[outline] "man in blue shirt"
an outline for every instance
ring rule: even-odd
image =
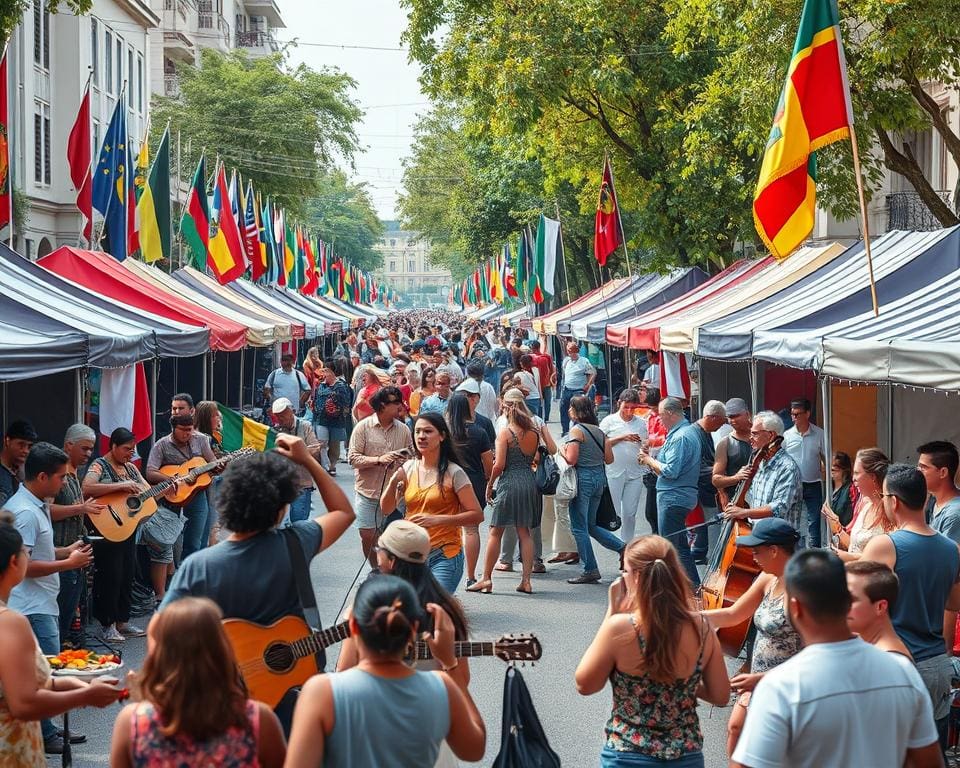
[[[701,446],[700,440],[685,417],[681,401],[673,396],[662,399],[659,405],[659,417],[668,431],[666,440],[655,460],[642,450],[638,454],[638,462],[649,467],[657,474],[657,505],[659,534],[673,543],[693,586],[699,585],[700,580],[684,528],[687,516],[696,506],[698,497],[698,482],[700,470]]]

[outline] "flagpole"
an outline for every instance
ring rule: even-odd
[[[851,120],[849,127],[855,175],[861,212],[865,251],[867,260],[869,278],[874,317],[880,316],[873,268],[867,208],[860,164],[858,146],[855,130]]]
[[[89,91],[93,73],[93,67],[88,64],[88,75],[81,100],[81,109],[84,101],[89,99]],[[91,153],[90,164],[87,169],[92,192],[93,174],[93,157]],[[89,135],[93,136],[92,127],[92,109],[88,108],[88,125]],[[82,240],[85,226],[81,225],[81,228],[78,234],[78,247]],[[91,217],[90,225],[92,237],[92,217],[93,213],[91,205],[90,215]],[[87,247],[92,249],[93,243],[87,242]],[[12,221],[12,201],[11,203],[11,223]],[[11,240],[12,238],[12,222],[11,224]],[[78,202],[80,191],[78,188]],[[80,216],[83,217],[83,211]]]
[[[619,199],[615,197],[616,201],[616,207],[618,219],[618,224],[620,228],[621,242],[624,252],[628,274],[632,279],[632,271],[631,264],[626,244],[625,233],[622,221],[622,217],[619,203]],[[605,165],[610,169],[611,185],[615,193],[615,181],[612,166],[609,162],[609,158],[605,150]]]
[[[563,266],[564,280],[568,306],[571,302],[571,297],[568,276],[568,270],[565,258],[565,249],[563,244],[562,231],[562,223],[558,203],[555,199],[555,211],[559,225],[560,230],[558,234],[561,253],[561,261]]]

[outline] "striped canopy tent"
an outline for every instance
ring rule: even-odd
[[[472,309],[466,313],[467,317],[476,321],[487,321],[496,319],[506,313],[507,309],[504,305],[495,303]]]
[[[863,244],[859,243],[847,249],[812,272],[765,299],[696,330],[696,353],[702,357],[721,360],[761,359],[798,368],[816,368],[817,362],[815,333],[804,336],[803,323],[815,328],[817,323],[804,319],[816,316],[827,317],[833,312],[859,311],[864,297],[870,307],[868,270]],[[955,264],[943,256],[944,249],[934,247],[943,240],[955,236],[957,229],[930,232],[892,231],[875,240],[872,248],[875,277],[878,285],[886,284],[885,290],[904,293],[937,279],[955,268]]]
[[[519,327],[523,324],[530,328],[530,316],[534,308],[529,305],[525,305],[509,312],[503,315],[499,318],[500,322],[503,327]]]
[[[684,295],[624,324],[612,326],[607,329],[606,338],[609,343],[636,349],[647,349],[689,353],[693,351],[694,328],[770,296],[833,259],[844,250],[838,243],[825,246],[800,248],[790,259],[781,262],[769,257],[757,260],[740,260]]]
[[[568,322],[572,317],[588,310],[602,305],[609,300],[618,296],[644,278],[640,276],[623,278],[616,278],[588,292],[582,296],[572,301],[565,306],[533,320],[533,328],[538,333],[557,334],[557,322],[561,320]]]
[[[267,292],[279,302],[306,314],[314,319],[321,333],[326,334],[337,333],[349,327],[349,320],[331,309],[323,306],[296,291],[270,286],[257,286]]]
[[[630,290],[620,296],[570,319],[557,321],[557,333],[569,334],[579,340],[584,340],[594,343],[605,343],[606,331],[610,323],[620,322],[627,317],[636,317],[685,295],[708,279],[707,273],[696,267],[674,270],[665,275],[646,275],[644,280],[637,281]]]

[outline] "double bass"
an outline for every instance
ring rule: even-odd
[[[760,572],[749,548],[740,547],[735,543],[738,536],[748,535],[752,527],[748,520],[726,520],[722,527],[718,542],[699,590],[701,606],[703,610],[729,607],[748,590]],[[738,484],[733,495],[725,506],[746,507],[746,496],[760,464],[781,445],[783,438],[778,435],[765,446],[754,451],[748,464],[748,476]],[[737,625],[720,629],[716,632],[723,652],[732,657],[738,656],[745,642],[752,622],[752,617]]]

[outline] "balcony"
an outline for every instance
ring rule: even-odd
[[[196,58],[196,50],[193,42],[184,32],[164,30],[163,34],[164,42],[164,52],[165,56],[171,59],[185,61],[192,64]]]
[[[925,204],[918,193],[910,191],[889,194],[886,196],[888,217],[887,224],[887,230],[930,231],[942,228],[941,224]],[[951,200],[951,194],[948,190],[936,192],[947,204],[952,211],[956,211],[956,205]]]
[[[212,11],[212,4],[209,0],[205,2],[201,0],[199,5],[198,26],[202,40],[202,44],[208,47],[220,47],[225,51],[230,45],[230,26],[222,14]]]
[[[178,77],[174,74],[164,74],[164,95],[167,97],[174,98],[178,97],[180,93]]]
[[[245,31],[236,33],[235,47],[246,49],[251,55],[258,56],[263,56],[279,51],[279,45],[275,38],[268,32],[262,31]]]
[[[274,0],[244,0],[244,6],[249,16],[260,16],[264,17],[272,28],[286,28],[277,4]]]

